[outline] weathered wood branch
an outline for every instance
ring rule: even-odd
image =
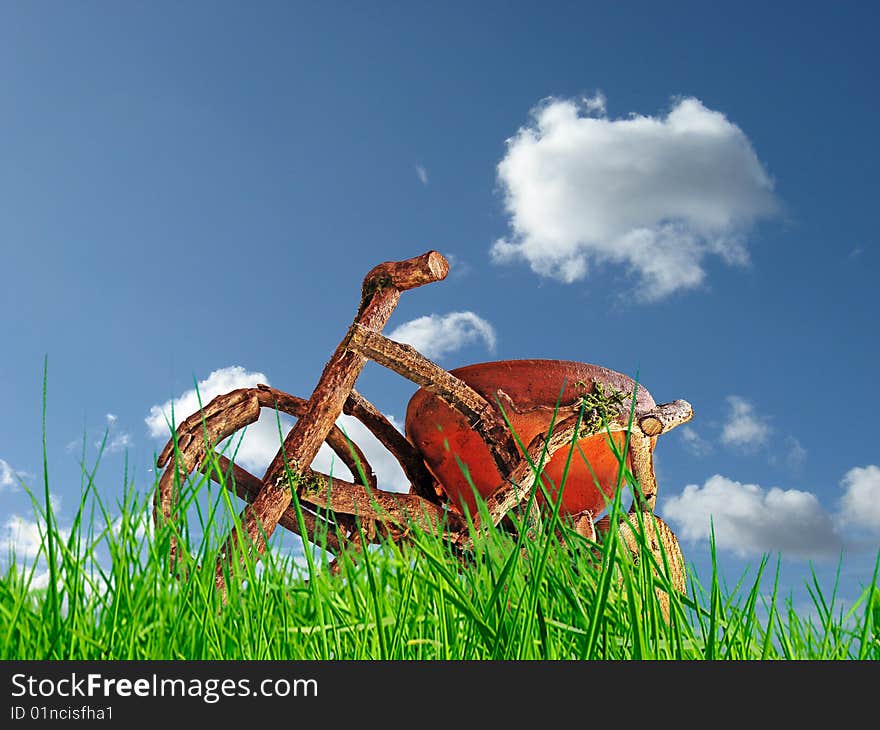
[[[537,435],[529,445],[528,452],[531,462],[537,466],[543,453],[545,465],[558,449],[572,442],[602,432],[615,433],[629,430],[627,414],[621,413],[617,420],[603,422],[593,414],[585,413],[576,437],[575,431],[578,415],[572,414],[557,424],[548,441],[543,434]],[[509,482],[499,486],[487,499],[487,508],[494,524],[498,524],[505,514],[527,497],[534,486],[538,475],[524,456],[510,475]],[[632,430],[629,453],[633,475],[638,482],[641,492],[640,499],[634,501],[633,507],[653,512],[657,496],[657,484],[653,464],[653,451],[651,447],[651,437]],[[686,401],[681,400],[658,406],[637,420],[640,424],[647,419],[651,429],[655,421],[662,425],[657,433],[664,433],[694,417],[692,407]]]
[[[181,423],[157,459],[157,468],[165,468],[154,496],[154,521],[158,528],[165,520],[173,524],[178,521],[177,505],[180,488],[188,476],[201,465],[207,450],[245,426],[256,421],[259,416],[260,408],[258,400],[252,389],[239,389],[215,398],[201,410],[191,415]],[[180,557],[180,548],[176,537],[171,535],[169,552],[171,561],[174,565]]]
[[[460,517],[416,495],[378,490],[368,491],[361,486],[316,472],[309,472],[300,491],[302,498],[312,504],[340,513],[354,515],[382,523],[390,520],[405,528],[409,524],[415,522],[421,529],[434,533],[445,523],[447,532],[456,532],[464,526]]]
[[[246,502],[254,502],[262,486],[262,481],[257,477],[222,455],[216,453],[217,465],[224,478],[207,462],[199,469],[215,482],[220,483]],[[314,544],[320,544],[334,554],[338,554],[346,538],[340,534],[336,525],[304,509],[302,513],[307,535],[305,539]],[[279,520],[278,524],[296,534],[301,534],[295,508],[288,507]],[[326,539],[322,541],[319,536],[326,534]]]
[[[636,509],[652,512],[656,503],[658,489],[653,462],[653,450],[651,446],[651,438],[634,432],[630,436],[628,456],[630,460],[632,474],[637,484],[633,486],[635,493],[631,508],[634,512]]]
[[[366,478],[366,484],[372,488],[378,488],[377,477],[361,448],[351,439],[347,437],[338,425],[334,424],[330,430],[325,440],[328,445],[346,466],[356,480],[360,478],[359,464]],[[305,411],[308,402],[304,399],[297,397],[260,383],[257,387],[259,401],[263,407],[274,408],[299,418]]]
[[[425,465],[423,458],[415,448],[381,412],[358,392],[354,389],[343,406],[343,412],[356,418],[380,441],[397,460],[411,484],[412,492],[436,504],[441,503],[436,481]]]
[[[308,401],[260,383],[256,388],[242,388],[216,397],[202,408],[185,419],[177,428],[157,460],[158,468],[166,467],[154,500],[154,518],[158,524],[161,519],[175,520],[174,507],[180,484],[194,471],[208,473],[214,481],[219,481],[215,470],[209,468],[210,460],[205,459],[208,450],[259,418],[259,408],[271,408],[300,418]],[[323,529],[327,531],[326,547],[336,553],[347,536],[355,531],[354,518],[343,514],[334,515],[335,524],[309,511],[314,505],[303,502],[303,517],[309,540],[313,542]],[[359,474],[355,460],[359,460],[369,478],[368,485],[377,489],[374,473],[362,451],[353,441],[349,441],[339,427],[334,424],[327,436],[326,442],[355,476]],[[225,481],[226,486],[247,502],[255,501],[262,484],[260,480],[221,454],[215,454],[221,469],[234,477]],[[300,528],[294,508],[288,507],[279,519],[279,524],[297,534]],[[366,417],[372,404],[356,396],[350,403]],[[176,538],[172,538],[171,553],[174,560],[180,559],[180,550]],[[368,525],[366,515],[362,518],[371,536],[376,531]],[[177,458],[169,466],[177,439]],[[390,429],[395,428],[380,415]]]
[[[677,400],[670,403],[659,405],[650,411],[639,416],[638,423],[641,430],[646,436],[654,437],[667,432],[691,420],[695,416],[691,404],[684,400]]]
[[[476,424],[490,405],[487,400],[465,383],[425,357],[410,345],[399,343],[379,333],[355,323],[350,330],[349,348],[394,371],[420,386],[438,395],[459,410],[472,425]]]
[[[590,541],[595,542],[597,536],[593,513],[589,510],[585,510],[573,516],[573,528],[576,533]]]
[[[653,444],[656,437],[669,431],[678,426],[691,420],[694,414],[691,404],[683,400],[677,400],[670,403],[658,405],[647,413],[638,416],[639,433],[634,428],[630,438],[629,454],[633,476],[636,482],[634,498],[630,511],[640,510],[653,513],[656,504],[658,487],[653,460]]]
[[[504,515],[528,497],[540,474],[539,469],[548,463],[556,451],[575,440],[598,433],[602,426],[591,422],[588,418],[579,419],[579,415],[575,414],[556,424],[548,439],[547,434],[537,434],[528,445],[527,455],[523,455],[509,476],[508,481],[496,488],[486,500],[486,507],[493,524],[497,525]]]
[[[665,433],[691,420],[695,416],[691,404],[684,400],[677,400],[670,403],[660,404],[649,410],[635,413],[636,428],[648,437],[655,437]],[[581,400],[577,399],[570,403],[562,403],[557,406],[549,405],[538,405],[527,408],[521,408],[500,388],[496,393],[504,411],[518,414],[545,413],[549,416],[555,411],[559,420],[579,411]],[[609,423],[611,431],[626,431],[629,418],[629,405],[625,403],[617,418]]]
[[[449,264],[445,257],[435,251],[430,251],[422,255],[406,260],[394,262],[384,262],[376,266],[365,276],[362,288],[362,302],[367,302],[374,292],[386,288],[392,288],[399,292],[405,291],[445,279],[449,270]]]
[[[213,445],[231,435],[237,430],[256,421],[259,416],[260,406],[255,390],[251,388],[241,388],[216,397],[201,409],[190,415],[176,427],[176,440],[173,434],[157,459],[157,466],[161,468],[167,465],[176,447],[180,454],[204,454],[206,442]]]
[[[364,356],[348,348],[347,335],[336,349],[325,367],[302,415],[291,430],[263,478],[263,487],[255,501],[244,508],[240,522],[248,537],[246,551],[239,552],[239,530],[234,527],[218,560],[215,576],[216,586],[225,593],[224,563],[228,556],[241,555],[242,559],[254,548],[257,558],[265,552],[266,542],[292,499],[286,475],[286,467],[301,473],[311,463],[342,410],[366,361]],[[442,279],[448,272],[448,261],[435,250],[421,256],[401,262],[386,262],[372,269],[364,279],[361,303],[354,322],[373,331],[380,331],[386,324],[399,300],[400,292]]]
[[[425,357],[410,345],[399,343],[356,323],[350,330],[348,346],[353,350],[396,372],[429,391],[438,395],[466,418],[469,424],[484,440],[501,474],[507,474],[516,463],[518,454],[515,441],[495,407],[468,385]]]
[[[686,570],[684,558],[676,536],[669,526],[659,517],[650,513],[642,513],[641,524],[637,515],[632,514],[621,519],[618,526],[620,539],[634,563],[638,564],[642,556],[647,554],[654,561],[659,572],[667,576],[674,589],[681,593],[686,593]],[[669,594],[659,585],[655,590],[665,620],[669,621]],[[600,540],[606,539],[611,526],[610,516],[606,515],[594,525]],[[620,581],[622,585],[622,575]]]
[[[307,405],[305,400],[265,385],[259,385],[254,388],[242,388],[217,396],[201,409],[188,416],[176,429],[157,459],[157,468],[167,467],[161,478],[154,500],[154,520],[171,519],[177,491],[183,480],[195,470],[200,470],[207,451],[238,431],[258,420],[261,407],[272,408],[299,418]],[[327,443],[357,478],[358,473],[355,458],[360,461],[368,477],[368,485],[373,488],[377,486],[374,473],[360,448],[348,439],[334,423],[327,436]],[[176,448],[176,455],[173,466],[168,467]]]

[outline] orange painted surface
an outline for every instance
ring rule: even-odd
[[[512,399],[519,413],[508,413],[512,426],[525,446],[538,434],[548,432],[554,403],[570,404],[585,393],[584,387],[575,385],[579,380],[589,384],[598,381],[630,394],[635,384],[629,377],[604,368],[584,363],[549,360],[514,360],[474,365],[450,371],[491,402],[495,403],[495,391],[500,388]],[[410,401],[406,417],[406,435],[422,453],[429,468],[441,484],[452,504],[460,508],[465,504],[472,513],[476,507],[474,495],[456,457],[466,464],[472,481],[480,495],[485,499],[501,482],[501,477],[482,439],[470,429],[465,419],[438,397],[420,388]],[[590,467],[576,450],[573,456],[564,489],[561,512],[575,513],[588,509],[597,515],[605,509],[607,499],[613,499],[618,479],[619,462],[609,446],[607,436],[600,434],[578,442]],[[560,485],[569,449],[563,446],[553,457],[543,471],[556,486],[551,493]],[[644,387],[639,387],[637,408],[653,408],[654,401]],[[614,438],[621,450],[626,435],[619,433]]]

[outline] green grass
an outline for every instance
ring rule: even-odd
[[[830,600],[816,584],[812,588],[818,620],[800,617],[773,592],[768,598],[759,589],[762,567],[754,583],[725,594],[715,573],[705,589],[692,574],[687,597],[672,592],[669,622],[662,617],[655,586],[667,587],[648,566],[650,553],[636,567],[613,539],[604,541],[598,561],[587,541],[568,533],[564,549],[546,520],[535,528],[533,538],[520,541],[499,529],[477,538],[473,555],[461,560],[443,541],[428,534],[414,532],[412,542],[402,545],[385,542],[356,563],[343,558],[339,575],[331,575],[322,560],[304,569],[275,543],[259,571],[247,564],[241,584],[231,579],[228,604],[222,608],[213,587],[213,570],[192,570],[187,578],[172,575],[167,556],[168,531],[154,534],[147,528],[149,497],[128,489],[118,516],[108,510],[92,488],[88,490],[69,534],[59,532],[49,510],[38,504],[46,530],[43,550],[56,549],[55,559],[41,561],[54,575],[43,589],[31,587],[37,571],[13,560],[0,580],[0,658],[103,659],[610,659],[669,658],[678,659],[845,658],[880,659],[880,596],[870,587],[846,614],[833,615]],[[217,529],[209,522],[198,525],[201,537],[188,543],[196,560],[210,567],[228,521],[218,519],[226,502],[215,493],[211,508]],[[206,483],[194,482],[190,494],[207,491]]]
[[[356,561],[343,554],[338,575],[330,574],[323,552],[297,562],[276,535],[259,567],[250,561],[229,582],[228,602],[221,606],[213,581],[214,557],[241,505],[200,474],[184,483],[181,494],[186,516],[182,524],[153,529],[150,513],[153,489],[140,493],[126,476],[122,499],[111,507],[98,495],[96,466],[83,470],[82,496],[70,528],[60,529],[49,498],[49,478],[45,475],[41,497],[33,497],[34,510],[44,531],[38,559],[24,562],[11,555],[0,581],[0,659],[805,659],[880,659],[880,600],[876,566],[863,594],[845,613],[835,607],[836,586],[822,587],[814,577],[809,587],[815,605],[810,617],[799,615],[780,593],[765,557],[752,579],[727,590],[715,569],[704,586],[691,569],[686,596],[671,590],[647,550],[635,564],[613,531],[600,545],[590,543],[570,530],[555,510],[544,510],[541,521],[517,531],[491,529],[475,536],[473,553],[456,555],[445,541],[414,528],[407,543],[384,542],[365,551]],[[167,550],[173,529],[193,557],[189,570],[172,570]],[[661,611],[658,589],[669,594],[669,621]],[[38,574],[49,573],[36,588]]]

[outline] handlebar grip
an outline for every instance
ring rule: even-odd
[[[431,283],[442,280],[447,276],[449,269],[449,264],[446,258],[439,252],[432,250],[419,256],[401,261],[381,263],[372,269],[366,276],[363,283],[363,295],[367,296],[380,288],[392,287],[401,292]]]

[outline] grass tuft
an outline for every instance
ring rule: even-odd
[[[328,553],[320,549],[304,551],[288,537],[276,533],[261,563],[246,562],[227,576],[228,603],[221,607],[214,585],[214,561],[240,510],[227,491],[199,473],[180,480],[181,523],[154,527],[151,517],[153,486],[141,493],[125,474],[122,497],[108,506],[96,486],[100,454],[92,469],[83,464],[81,498],[70,529],[61,529],[53,513],[45,458],[41,500],[32,495],[35,516],[44,531],[39,554],[29,562],[10,555],[0,581],[0,659],[554,659],[880,659],[880,593],[877,589],[880,554],[868,587],[846,613],[835,613],[836,581],[829,593],[812,574],[809,586],[816,621],[805,618],[778,597],[778,562],[770,598],[761,588],[768,561],[765,557],[751,583],[744,577],[728,590],[718,573],[714,540],[710,544],[713,571],[705,587],[691,568],[685,594],[674,590],[642,538],[638,559],[634,561],[615,527],[597,544],[577,534],[555,504],[545,504],[537,521],[528,508],[510,516],[515,530],[483,527],[474,533],[474,551],[461,555],[446,541],[412,524],[404,544],[388,540],[341,555],[335,572],[330,570]],[[192,562],[172,566],[167,555],[172,538],[177,539]],[[609,509],[613,526],[622,518],[621,489]],[[632,475],[621,469],[621,483],[632,484]],[[293,500],[301,523],[301,504]],[[576,458],[574,443],[567,459]]]

